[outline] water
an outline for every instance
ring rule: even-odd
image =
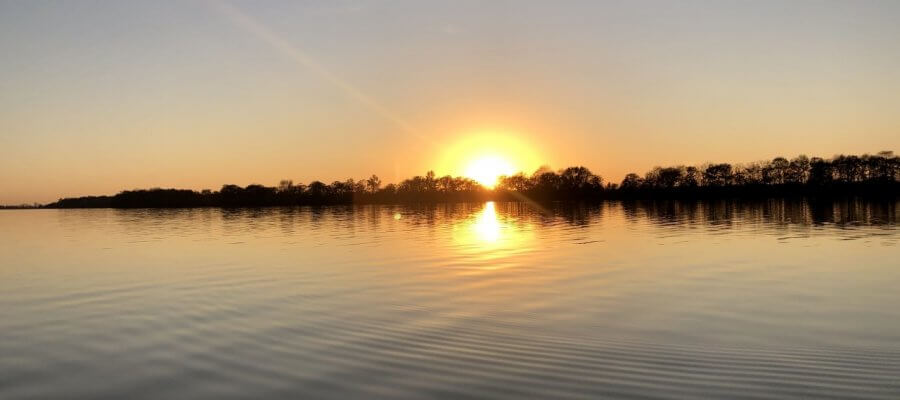
[[[0,212],[0,398],[258,398],[262,397],[351,398],[851,398],[900,399],[900,245],[898,203],[768,201],[760,203],[609,203],[593,206],[557,205],[542,209],[521,203],[226,210],[29,210]]]

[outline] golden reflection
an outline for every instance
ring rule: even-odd
[[[482,210],[470,218],[454,226],[453,231],[454,244],[458,251],[470,254],[475,257],[475,261],[479,261],[477,269],[486,270],[504,268],[512,264],[501,263],[506,259],[530,249],[534,238],[532,227],[528,224],[508,215],[503,215],[502,211],[498,212],[495,202],[487,202]],[[496,261],[493,263],[481,263],[481,261]]]
[[[500,239],[501,233],[501,226],[496,214],[495,203],[492,201],[486,203],[485,207],[482,211],[476,218],[473,228],[477,237],[482,241],[489,242],[496,242]]]

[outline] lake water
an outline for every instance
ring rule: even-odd
[[[0,210],[0,398],[258,398],[262,397],[367,398],[900,398],[900,204],[851,201],[820,203],[778,200],[755,203],[609,203],[588,206],[500,203],[423,206],[350,206],[313,208],[142,210]]]

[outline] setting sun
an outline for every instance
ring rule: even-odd
[[[462,137],[464,138],[448,146],[437,168],[440,172],[458,176],[463,176],[474,180],[486,187],[493,188],[496,184],[500,176],[532,171],[540,165],[540,158],[526,138],[520,134],[477,131]]]
[[[485,156],[476,159],[471,162],[466,169],[464,175],[478,182],[482,185],[489,188],[493,188],[496,184],[500,176],[515,174],[515,169],[510,162],[499,156]]]

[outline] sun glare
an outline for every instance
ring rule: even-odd
[[[478,182],[485,187],[492,188],[496,185],[499,177],[505,175],[511,175],[515,173],[515,169],[510,162],[499,156],[485,156],[477,159],[470,162],[465,171],[465,176]]]
[[[532,171],[540,165],[540,159],[529,142],[523,136],[506,133],[486,133],[484,131],[464,136],[445,151],[437,169],[446,173],[457,176],[463,176],[474,180],[488,188],[494,188],[500,176]]]
[[[502,260],[509,261],[512,256],[528,251],[532,248],[534,239],[533,230],[531,223],[516,218],[508,214],[504,214],[498,205],[490,201],[485,203],[483,208],[473,213],[470,217],[456,221],[453,225],[452,230],[453,240],[457,246],[458,251],[465,253],[472,260],[478,260],[482,262],[477,265],[468,265],[463,273],[467,274],[484,272],[514,267],[515,263],[503,262]]]

